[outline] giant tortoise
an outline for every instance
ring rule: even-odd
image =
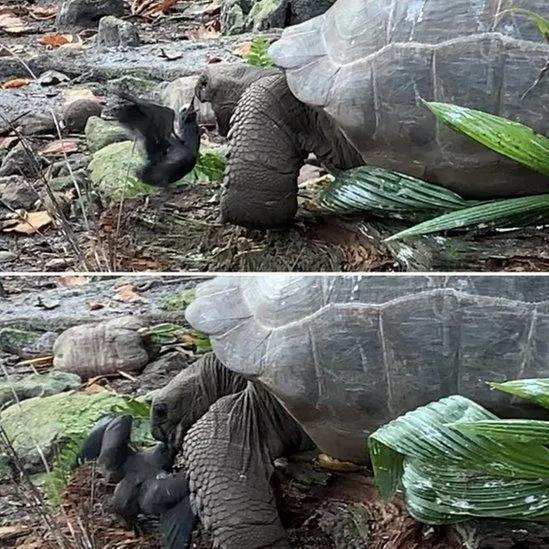
[[[269,52],[280,72],[276,75],[254,74],[252,86],[247,79],[223,78],[224,65],[209,67],[196,86],[197,98],[211,102],[215,113],[235,107],[235,97],[240,98],[233,116],[226,186],[221,205],[222,218],[246,226],[269,227],[291,223],[297,209],[297,175],[310,151],[329,168],[347,169],[364,163],[402,172],[453,189],[468,198],[500,198],[549,192],[549,177],[530,171],[440,124],[421,100],[446,102],[481,110],[519,121],[546,135],[549,129],[549,79],[543,78],[532,87],[549,58],[549,46],[535,24],[524,16],[503,11],[518,6],[549,18],[549,3],[544,0],[338,0],[325,14],[284,30],[281,39],[272,45]]]
[[[500,276],[396,277],[262,275],[258,276],[220,276],[198,287],[195,300],[185,313],[190,325],[209,334],[214,352],[177,375],[156,397],[152,409],[153,436],[182,449],[183,461],[189,475],[193,500],[204,526],[211,528],[216,542],[224,549],[287,548],[288,544],[278,516],[274,497],[269,483],[275,458],[312,446],[337,459],[365,463],[368,459],[366,439],[374,430],[403,413],[450,394],[459,393],[506,417],[535,416],[543,412],[490,389],[485,382],[548,376],[549,351],[549,278]]]

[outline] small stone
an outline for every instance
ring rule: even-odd
[[[56,26],[58,30],[63,31],[78,28],[96,28],[101,18],[110,15],[121,17],[124,13],[124,0],[67,0],[61,4],[56,20]]]
[[[37,80],[37,82],[43,86],[54,85],[58,84],[62,82],[67,82],[71,79],[66,75],[58,71],[52,70],[48,70],[41,74]]]
[[[5,157],[0,168],[0,176],[21,175],[32,177],[36,177],[36,168],[41,166],[41,160],[35,151],[28,147],[24,147],[23,144],[19,143]]]
[[[65,194],[58,192],[52,192],[54,201],[53,201],[49,194],[45,190],[40,193],[40,199],[41,207],[47,211],[53,217],[60,209],[65,217],[68,217],[70,214],[72,202]]]
[[[84,153],[79,153],[73,154],[69,157],[69,162],[73,175],[80,170],[87,168],[88,165],[91,159],[91,155]],[[70,175],[69,169],[68,169],[66,161],[63,161],[60,169],[58,175],[63,176]]]
[[[59,307],[60,303],[60,299],[54,298],[44,297],[38,296],[36,301],[35,306],[42,308],[46,310],[50,310]]]
[[[157,375],[166,374],[173,371],[180,371],[188,366],[188,361],[184,354],[178,351],[175,351],[161,356],[156,360],[147,365],[141,375]]]
[[[68,259],[64,258],[54,258],[45,263],[45,270],[50,272],[54,271],[62,271],[67,268],[70,267],[72,262]]]
[[[79,133],[83,132],[86,126],[88,119],[93,116],[100,117],[103,108],[99,102],[91,99],[78,99],[65,106],[63,115],[65,126],[70,133]]]
[[[4,183],[5,187],[0,191],[0,195],[3,202],[11,208],[16,209],[22,209],[27,210],[31,208],[37,199],[38,195],[24,178],[20,176],[9,176],[11,177],[0,178],[0,183]]]
[[[28,135],[51,134],[56,132],[56,128],[55,123],[51,115],[45,116],[34,114],[29,114],[18,121],[18,130],[24,135]]]
[[[74,181],[76,180],[76,184],[83,185],[86,179],[86,175],[83,170],[77,170],[79,171],[73,172],[73,176],[69,175],[59,176],[54,178],[49,181],[50,185],[53,191],[60,192],[65,191],[69,189],[74,188]]]
[[[103,47],[117,47],[121,46],[130,47],[135,47],[140,45],[140,41],[137,29],[131,22],[122,20],[112,16],[105,16],[99,22],[99,27],[96,39],[96,44]]]
[[[92,116],[87,121],[85,129],[85,135],[90,152],[94,153],[111,144],[126,141],[131,138],[128,133],[123,127],[116,123],[107,121],[97,116]]]
[[[15,260],[16,259],[16,255],[9,251],[5,250],[0,250],[0,263],[7,263]]]

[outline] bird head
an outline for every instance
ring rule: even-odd
[[[194,96],[190,103],[183,106],[179,109],[178,114],[176,121],[176,128],[178,136],[183,134],[182,128],[184,128],[185,124],[192,123],[194,124],[196,122],[197,114],[196,108],[194,102]]]

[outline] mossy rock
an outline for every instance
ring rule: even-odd
[[[95,153],[89,166],[89,176],[93,187],[108,201],[114,201],[124,198],[151,194],[158,192],[156,188],[141,181],[136,173],[145,160],[143,152],[138,144],[131,141],[124,141],[108,145]]]
[[[108,121],[96,116],[91,116],[86,123],[85,131],[86,141],[90,152],[94,153],[111,144],[120,142],[127,141],[130,137],[126,129],[119,124],[115,122]]]
[[[32,374],[16,379],[0,380],[0,409],[8,403],[12,403],[16,400],[20,402],[29,398],[51,396],[70,389],[77,389],[81,383],[81,378],[76,374],[65,372],[52,371],[44,374]]]
[[[15,349],[19,350],[31,348],[39,341],[42,336],[42,333],[20,329],[13,327],[0,328],[0,349],[6,352],[11,352]]]
[[[95,393],[69,391],[46,397],[31,398],[9,407],[0,413],[0,423],[26,471],[31,474],[45,471],[44,457],[49,467],[53,465],[58,457],[68,445],[79,445],[85,438],[95,423],[102,415],[113,412],[130,413],[134,402],[106,391]],[[136,420],[133,438],[136,444],[153,443],[150,433],[148,419]],[[6,463],[0,463],[0,478],[6,478],[11,473]]]
[[[179,293],[168,296],[163,299],[162,308],[168,311],[174,311],[179,310],[183,311],[187,308],[189,304],[193,302],[196,296],[194,289],[189,289]]]

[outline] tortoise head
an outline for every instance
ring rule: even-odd
[[[151,410],[151,432],[154,438],[169,445],[173,448],[179,448],[186,432],[207,410],[205,400],[201,390],[202,364],[200,360],[179,373],[154,397]]]
[[[236,392],[244,387],[245,381],[222,365],[213,353],[209,353],[179,373],[162,389],[158,392],[153,401],[151,411],[151,432],[154,438],[169,445],[173,450],[179,450],[185,435],[192,425],[205,414],[210,406],[222,396]]]

